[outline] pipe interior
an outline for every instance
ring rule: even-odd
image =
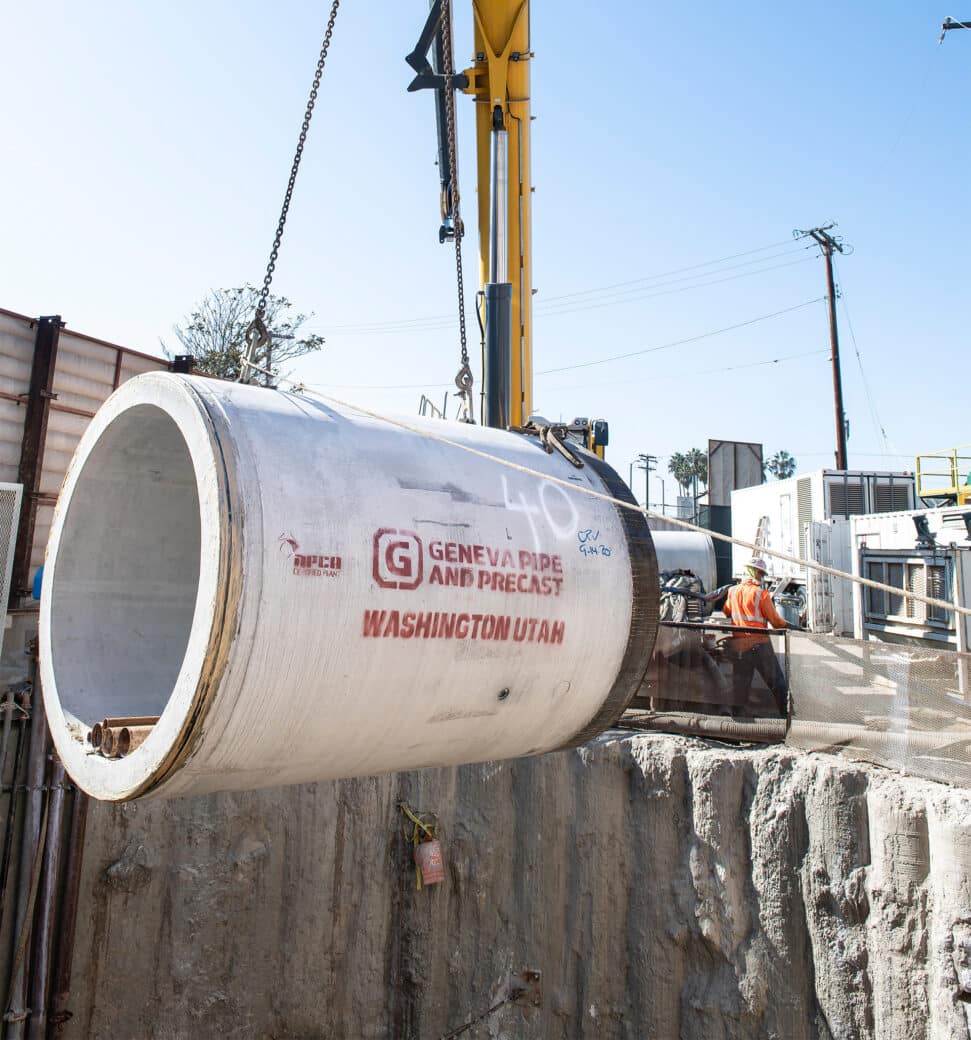
[[[196,479],[188,448],[178,426],[164,411],[152,405],[139,405],[120,414],[103,432],[84,463],[64,519],[50,596],[50,651],[59,701],[65,714],[89,727],[102,718],[162,714],[180,671],[193,621],[199,577],[200,553],[200,511]]]

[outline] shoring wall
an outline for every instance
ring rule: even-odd
[[[471,1037],[602,1038],[918,1040],[968,1037],[961,973],[971,959],[971,794],[867,766],[783,748],[740,750],[678,737],[612,733],[581,749],[525,760],[183,801],[91,806],[67,1037],[110,1035],[149,1038],[438,1038],[489,1007],[510,971],[530,967],[542,971],[542,1007],[505,1006],[464,1035]],[[440,814],[446,864],[446,882],[417,893],[398,801]]]

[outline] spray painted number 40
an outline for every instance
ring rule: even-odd
[[[501,474],[505,507],[511,511],[523,513],[529,523],[536,551],[541,550],[541,541],[536,517],[560,541],[573,538],[579,523],[579,515],[575,505],[566,491],[558,485],[545,481],[538,481],[538,492],[535,485],[530,486],[528,495],[520,486],[512,490],[506,474]]]

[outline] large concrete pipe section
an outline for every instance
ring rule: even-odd
[[[689,570],[703,582],[705,590],[711,592],[717,585],[717,575],[716,560],[713,541],[710,535],[701,532],[679,531],[654,531],[652,533],[659,569],[661,573],[679,570]]]
[[[94,797],[112,800],[253,788],[528,755],[583,742],[616,720],[641,683],[654,643],[659,591],[651,536],[641,515],[434,440],[440,437],[632,502],[614,470],[590,455],[580,470],[523,435],[454,423],[408,418],[412,430],[310,397],[232,383],[153,373],[129,381],[104,404],[82,438],[61,492],[49,544],[41,607],[42,674],[47,712],[57,749],[75,782]],[[104,717],[161,716],[148,738],[124,758],[105,759],[84,742],[88,729]]]

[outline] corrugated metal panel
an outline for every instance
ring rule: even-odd
[[[807,555],[807,538],[806,525],[813,520],[812,511],[812,479],[807,477],[797,479],[797,521],[799,533],[799,555],[804,559]]]
[[[0,311],[0,388],[4,393],[18,396],[28,393],[34,345],[34,333],[28,320]],[[25,407],[7,399],[0,399],[0,482],[16,482],[18,478],[25,412]]]
[[[123,354],[121,383],[136,375],[151,371],[155,371],[161,368],[167,369],[168,365],[167,361],[150,360],[139,355]]]
[[[21,509],[22,486],[18,483],[0,484],[0,602],[5,610],[9,594],[17,530]],[[4,632],[0,631],[0,646],[2,646]]]
[[[124,348],[64,329],[60,332],[52,391],[57,395],[50,408],[39,494],[47,496],[57,496],[79,440],[93,415],[119,384],[143,372],[168,369],[168,362],[164,359],[130,353]],[[28,394],[36,334],[30,319],[0,310],[0,387],[6,394]],[[0,481],[14,482],[18,478],[26,408],[7,398],[0,398]],[[31,571],[42,565],[54,507],[42,501],[38,503],[31,559]]]
[[[16,482],[18,478],[25,408],[12,401],[0,399],[0,482]]]
[[[32,576],[43,563],[53,517],[54,506],[38,505],[37,509],[31,557],[30,571]]]
[[[79,338],[65,330],[61,332],[54,378],[54,390],[60,405],[94,413],[112,392],[118,350]]]
[[[82,434],[90,421],[88,418],[57,410],[52,410],[49,416],[47,437],[45,444],[44,462],[40,488],[41,494],[52,494],[56,495],[59,491],[71,459]]]

